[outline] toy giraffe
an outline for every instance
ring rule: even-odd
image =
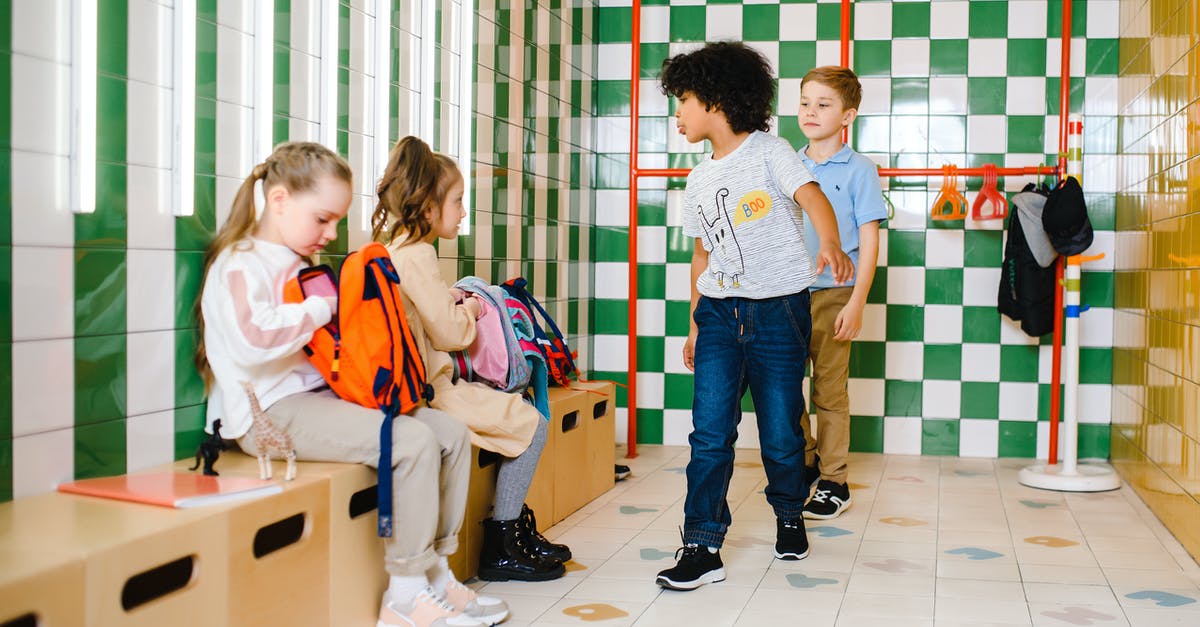
[[[260,478],[266,480],[272,477],[271,455],[285,458],[287,462],[285,481],[290,481],[294,479],[296,472],[296,456],[290,436],[275,425],[261,407],[254,391],[253,385],[248,382],[242,382],[242,386],[246,390],[250,404],[253,417],[255,447],[258,452],[257,458],[259,463],[260,473]]]

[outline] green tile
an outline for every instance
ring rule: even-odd
[[[668,263],[689,263],[692,255],[695,243],[695,238],[686,237],[683,233],[682,227],[667,226],[667,255],[666,259]]]
[[[963,268],[928,268],[925,272],[925,304],[939,304],[962,305],[963,277]]]
[[[120,250],[77,248],[75,252],[74,285],[75,336],[124,334],[126,330],[127,302],[126,251]]]
[[[179,406],[174,409],[174,456],[176,460],[194,457],[201,441],[206,437],[203,430],[206,423],[206,404],[202,403],[188,406]]]
[[[1000,345],[1000,372],[1002,381],[1019,382],[1036,382],[1038,378],[1039,350],[1037,346],[1023,345]]]
[[[205,385],[195,366],[194,357],[197,345],[197,330],[193,328],[175,330],[175,402],[177,407],[203,403],[205,399]]]
[[[778,4],[743,4],[742,9],[742,40],[747,41],[765,41],[776,42],[780,40],[780,20]]]
[[[1079,383],[1086,384],[1108,384],[1112,382],[1112,348],[1081,347],[1079,353]],[[1087,324],[1087,313],[1085,312],[1081,318],[1081,324]]]
[[[840,40],[841,30],[841,14],[840,5],[836,3],[817,3],[816,20],[816,27],[817,40]]]
[[[1057,115],[1060,109],[1060,92],[1061,80],[1057,77],[1047,77],[1046,81],[1047,115]],[[1073,77],[1070,82],[1070,113],[1082,113],[1085,94],[1085,81],[1083,77]]]
[[[96,114],[96,159],[100,162],[124,162],[126,158],[127,85],[125,79],[102,75],[97,77],[96,88],[97,107]]]
[[[665,264],[651,264],[641,263],[637,267],[638,285],[637,294],[640,299],[665,299],[666,268]]]
[[[957,456],[959,452],[959,420],[952,420],[922,419],[922,446],[921,451],[922,455]]]
[[[636,439],[639,444],[663,444],[663,410],[659,409],[648,409],[638,408],[637,413],[637,430]]]
[[[100,162],[96,167],[96,211],[90,214],[75,214],[75,245],[91,247],[124,248],[126,244],[127,230],[127,176],[125,164]]]
[[[883,453],[884,431],[883,418],[875,416],[850,416],[850,435],[849,450],[854,452]]]
[[[877,41],[862,40],[853,42],[854,53],[852,57],[854,70],[859,76],[885,76],[890,75],[892,62],[891,55],[891,42],[887,40]]]
[[[975,382],[963,381],[961,386],[960,418],[991,419],[998,419],[999,382]]]
[[[808,141],[800,128],[797,116],[783,115],[778,118],[777,129],[779,136],[787,141],[793,146],[801,146],[806,145]]]
[[[122,333],[115,335],[107,335],[75,338],[74,391],[75,425],[92,424],[126,417],[126,335]]]
[[[97,72],[102,75],[107,74],[120,77],[127,75],[128,40],[128,0],[99,0],[97,7],[97,59]]]
[[[957,381],[961,379],[962,361],[961,344],[942,345],[938,344],[924,344],[924,363],[923,374],[925,379]]]
[[[1078,444],[1077,451],[1079,459],[1093,459],[1108,460],[1110,455],[1110,426],[1106,424],[1079,424],[1078,429]]]
[[[928,112],[929,106],[929,78],[894,78],[891,82],[891,105],[893,114],[924,114]]]
[[[888,416],[921,416],[922,408],[922,382],[916,381],[885,380],[885,406],[884,413]]]
[[[1006,110],[1006,79],[1002,77],[969,77],[968,82],[968,114],[1003,114]]]
[[[611,227],[595,227],[593,231],[593,239],[592,243],[593,259],[598,262],[624,262],[628,261],[629,239],[628,229]]]
[[[925,233],[921,231],[903,231],[887,230],[887,266],[923,266],[925,262]]]
[[[628,302],[624,300],[602,299],[591,299],[593,309],[590,315],[592,322],[591,333],[599,335],[623,335],[628,333]]]
[[[997,1],[978,1],[969,3],[969,38],[1004,38],[1007,34],[1008,10],[1008,3]]]
[[[886,304],[887,300],[887,284],[888,268],[885,266],[877,266],[873,281],[868,295],[867,302],[871,304]]]
[[[111,476],[125,474],[127,469],[126,448],[126,419],[122,417],[93,424],[78,425],[73,429],[74,445],[74,473],[76,479]]]
[[[1002,261],[1002,249],[1003,235],[1001,231],[989,230],[965,230],[964,235],[964,267],[999,267]]]
[[[273,34],[275,43],[286,47],[290,46],[291,40],[291,25],[293,17],[291,7],[291,0],[274,0],[274,30]]]
[[[689,374],[664,373],[664,408],[669,409],[692,409],[693,405],[694,385],[694,376]]]
[[[1118,45],[1118,39],[1105,39],[1088,39],[1086,43],[1086,76],[1111,75],[1117,75],[1119,66]]]
[[[670,15],[669,37],[671,42],[703,42],[706,38],[706,6],[670,6]]]
[[[196,94],[197,100],[211,100],[215,101],[217,93],[216,83],[217,35],[217,27],[215,21],[209,21],[202,18],[199,12],[196,29]]]
[[[1000,315],[995,307],[977,306],[963,306],[963,343],[985,343],[994,344],[1000,342]]]
[[[273,52],[274,72],[274,80],[272,96],[273,106],[277,125],[281,117],[286,119],[291,110],[290,96],[291,68],[290,58],[292,49],[285,45],[276,44]]]
[[[3,244],[0,248],[0,345],[6,345],[12,341],[12,247]],[[0,363],[0,372],[11,372],[6,363]],[[0,416],[7,406],[0,402]],[[0,437],[4,437],[4,432],[0,429]]]
[[[662,153],[667,151],[669,133],[674,132],[675,128],[672,120],[669,124],[668,118],[660,118],[640,117],[639,122],[639,152],[644,153]]]
[[[1112,307],[1114,303],[1113,293],[1114,285],[1112,272],[1088,272],[1084,271],[1081,282],[1081,302],[1086,305],[1094,307]],[[1086,313],[1083,319],[1086,320]]]
[[[912,341],[919,342],[924,340],[924,308],[920,306],[908,305],[886,305],[886,336],[888,341]]]
[[[932,76],[957,76],[966,75],[968,67],[968,40],[961,39],[957,40],[930,40],[930,71]],[[893,6],[903,6],[899,3]]]
[[[1047,37],[1057,41],[1061,39],[1062,31],[1062,0],[1047,0]],[[1072,2],[1071,36],[1073,38],[1086,36],[1087,2]]]
[[[175,259],[175,328],[188,328],[196,325],[197,304],[203,279],[203,273],[204,253],[197,251],[187,251],[181,250],[176,252]]]
[[[1046,55],[1047,39],[1009,39],[1007,43],[1007,76],[1018,76],[1041,77],[1046,76]]]
[[[851,378],[861,378],[880,379],[885,376],[886,354],[886,344],[883,342],[859,340],[852,343],[848,367],[848,373]]]
[[[657,190],[639,190],[638,197],[638,226],[667,226],[667,212],[666,208],[667,196],[665,191]]]
[[[816,65],[816,41],[779,41],[779,78],[801,78]]]
[[[1045,118],[1041,116],[1008,116],[1007,121],[1008,141],[1007,145],[1009,153],[1041,153],[1044,149]]]
[[[597,7],[598,31],[598,38],[597,43],[626,43],[632,41],[632,28],[631,7]]]
[[[1037,456],[1037,432],[1036,423],[1032,422],[1010,421],[1000,421],[998,433],[998,457],[1014,457],[1033,458]]]
[[[668,300],[665,307],[666,325],[666,336],[686,337],[690,333],[691,319],[691,307],[689,301],[678,301]]]
[[[661,71],[663,62],[669,55],[669,44],[665,43],[643,43],[641,46],[639,76],[644,79],[654,79],[658,77]]]
[[[637,336],[637,363],[639,372],[664,372],[664,336]]]

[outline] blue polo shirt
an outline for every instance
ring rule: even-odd
[[[844,144],[840,151],[823,163],[816,163],[805,154],[808,145],[799,151],[800,157],[811,172],[832,205],[836,218],[843,250],[852,260],[857,271],[859,244],[859,227],[864,224],[887,219],[888,213],[883,197],[876,164]],[[834,282],[830,268],[826,266],[809,289],[840,287]],[[805,240],[811,255],[815,258],[820,248],[820,241],[815,229],[805,229]],[[842,286],[853,285],[853,279]]]

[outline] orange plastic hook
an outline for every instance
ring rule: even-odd
[[[951,165],[944,165],[943,170],[944,175],[942,187],[931,208],[931,219],[940,221],[961,220],[966,218],[965,205],[967,200],[957,188],[957,166]]]
[[[1008,205],[1005,196],[997,189],[997,167],[993,164],[985,164],[983,168],[984,172],[983,177],[985,181],[977,194],[972,207],[972,219],[978,221],[1006,218]],[[989,209],[986,213],[982,210],[986,204]]]

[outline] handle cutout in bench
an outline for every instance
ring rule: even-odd
[[[575,410],[564,415],[562,423],[562,432],[566,433],[579,427],[579,411]]]
[[[38,627],[39,622],[35,613],[28,613],[0,624],[0,627]]]
[[[184,588],[192,581],[196,570],[195,555],[190,555],[135,574],[125,581],[121,594],[121,606],[127,612]]]
[[[498,464],[500,457],[498,453],[484,449],[480,449],[477,462],[479,468],[484,468],[490,465]]]
[[[370,513],[376,510],[378,506],[378,485],[376,484],[354,493],[349,500],[348,513],[350,519],[352,520]]]
[[[607,406],[608,400],[606,399],[593,404],[593,419],[596,420],[603,418],[607,413]]]
[[[260,559],[265,556],[299,542],[305,533],[306,517],[304,513],[298,513],[260,528],[255,535],[253,543],[253,551],[254,557]]]

